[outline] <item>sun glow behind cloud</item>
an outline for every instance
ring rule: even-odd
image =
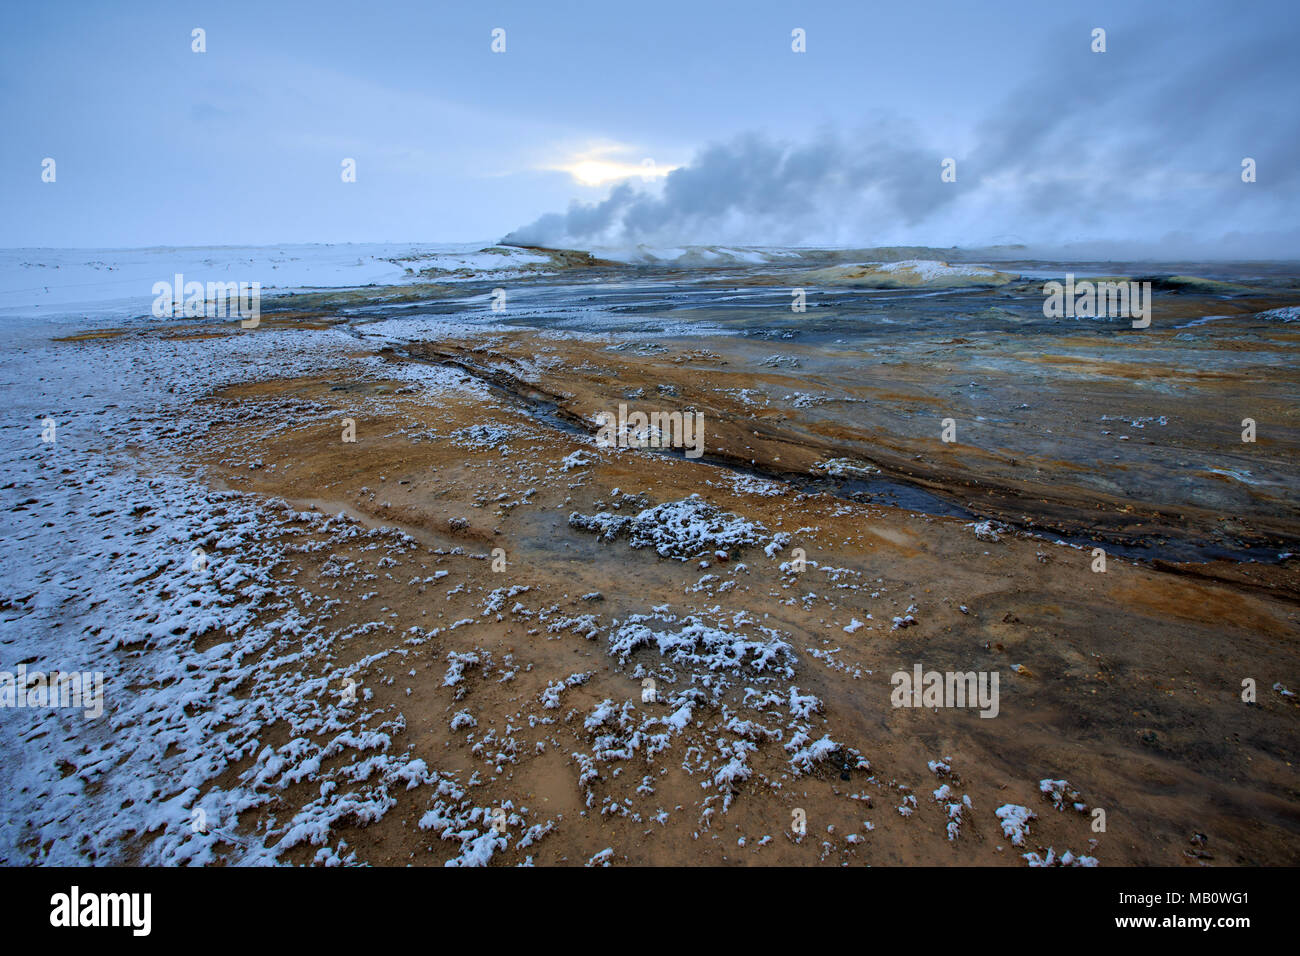
[[[626,158],[634,150],[620,145],[603,145],[574,154],[561,162],[550,165],[544,168],[568,173],[578,185],[592,187],[598,187],[622,180],[638,177],[647,182],[663,178],[679,166],[670,164],[659,164],[650,156],[634,162]]]

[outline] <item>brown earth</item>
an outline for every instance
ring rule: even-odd
[[[379,706],[405,717],[397,739],[431,767],[471,779],[478,804],[528,806],[554,827],[528,850],[510,845],[493,862],[581,863],[610,847],[614,863],[822,863],[1023,865],[1022,851],[1087,853],[1106,865],[1290,864],[1300,862],[1297,699],[1272,688],[1297,689],[1297,564],[1256,573],[1233,563],[1155,568],[1110,557],[1104,574],[1094,572],[1091,552],[1005,529],[996,541],[977,538],[969,522],[752,482],[721,466],[648,451],[602,449],[537,419],[554,402],[556,419],[576,424],[638,389],[705,412],[709,457],[776,475],[814,472],[844,428],[793,419],[784,408],[753,408],[731,390],[789,383],[711,350],[611,351],[590,341],[523,332],[431,344],[388,356],[395,366],[419,359],[457,367],[503,388],[493,400],[449,390],[433,402],[400,381],[339,374],[234,387],[210,400],[214,427],[192,451],[210,481],[408,532],[420,546],[402,554],[311,552],[308,538],[290,575],[300,586],[341,603],[317,618],[335,628],[382,620],[389,626],[349,642],[339,658],[354,661],[401,643],[411,627],[442,629],[424,643],[373,664],[362,682]],[[759,625],[784,635],[796,659],[789,679],[734,674],[716,701],[704,701],[665,752],[596,761],[597,777],[583,781],[582,764],[610,726],[585,726],[603,700],[634,714],[667,716],[667,705],[643,701],[637,668],[661,674],[662,656],[645,646],[621,663],[606,646],[618,623],[666,605],[656,628],[693,616],[752,634]],[[791,540],[771,558],[760,544],[676,560],[570,527],[570,512],[624,514],[694,495]],[[429,798],[413,789],[377,823],[334,828],[364,862],[440,864],[455,850],[417,825]],[[1000,673],[1000,713],[986,720],[975,709],[891,707],[891,674],[924,670]],[[746,711],[745,687],[819,697],[822,711],[801,722],[837,743],[834,755],[799,774],[785,746],[796,724],[779,704]],[[870,461],[955,496],[953,471],[935,464],[948,450],[935,440],[873,434]],[[1061,522],[1101,509],[1112,519],[1127,501],[1053,486]],[[750,776],[730,787],[713,782],[721,751],[742,739],[753,745]],[[1025,847],[1012,847],[993,812],[1008,803],[1036,812]],[[1040,779],[1067,779],[1087,810],[1056,810],[1038,790]],[[672,668],[659,699],[712,678],[708,669]],[[479,654],[458,685],[444,684],[449,654]],[[539,702],[548,686],[588,671],[550,710]],[[309,780],[285,792],[277,816],[316,795]],[[956,839],[949,839],[947,802],[969,797]],[[783,737],[725,725],[742,714]],[[970,445],[960,452],[983,469],[995,455]],[[472,426],[497,426],[510,434],[475,440]],[[787,568],[796,547],[807,552],[806,570]],[[355,421],[356,442],[342,441],[343,418]],[[286,858],[308,863],[315,848],[299,847]],[[1257,685],[1256,702],[1242,702],[1244,679]],[[1093,807],[1105,810],[1106,831],[1093,830]],[[1138,507],[1144,521],[1164,521],[1157,507]],[[791,831],[797,810],[807,818],[806,836]],[[1060,463],[1014,463],[1062,474]],[[477,725],[450,729],[462,709]],[[496,609],[491,594],[521,588]],[[923,400],[899,374],[896,390]],[[1023,498],[1032,483],[1002,483]],[[494,548],[504,549],[505,569],[494,570]],[[564,465],[580,449],[590,464]],[[311,411],[286,418],[286,403]],[[354,562],[342,577],[326,570]]]

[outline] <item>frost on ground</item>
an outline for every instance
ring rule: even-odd
[[[1036,814],[1021,805],[1007,804],[996,809],[995,813],[1001,824],[1003,832],[1008,839],[1016,846],[1023,846],[1025,839],[1029,832],[1029,821],[1036,818]]]
[[[1067,850],[1057,858],[1053,848],[1048,847],[1044,856],[1034,852],[1022,854],[1030,867],[1098,867],[1098,860],[1094,857],[1083,855],[1076,855],[1071,851]]]
[[[1002,537],[1008,530],[1004,525],[992,520],[987,520],[977,523],[972,523],[967,526],[972,528],[975,535],[979,540],[995,543],[1001,541]]]
[[[51,343],[36,333],[1,353],[4,398],[17,413],[0,428],[0,501],[9,515],[0,598],[0,662],[27,662],[31,669],[104,673],[104,716],[89,721],[77,710],[6,708],[0,750],[8,781],[0,800],[0,862],[7,864],[181,864],[274,862],[295,846],[317,846],[316,863],[333,864],[356,859],[341,840],[330,846],[335,825],[373,823],[395,806],[397,793],[424,787],[434,803],[426,824],[456,843],[465,862],[484,862],[502,845],[461,781],[430,769],[394,741],[406,724],[400,711],[370,705],[353,678],[377,658],[407,653],[399,641],[370,658],[354,659],[349,643],[388,624],[373,621],[360,626],[335,621],[342,602],[324,589],[354,563],[335,556],[370,549],[398,558],[415,548],[409,536],[245,493],[213,490],[179,463],[187,444],[235,423],[213,404],[198,412],[192,402],[226,383],[328,369],[339,353],[337,334],[298,331],[291,335],[154,338],[144,347],[96,344],[92,362],[85,345]],[[286,425],[312,410],[290,401],[281,407]],[[155,466],[146,470],[131,448],[150,448]],[[46,418],[55,422],[55,441],[40,440]],[[319,567],[317,581],[302,581],[312,561]],[[435,375],[419,387],[442,387]],[[240,824],[251,812],[255,827]]]
[[[589,515],[573,512],[569,517],[569,526],[596,534],[604,542],[626,535],[632,548],[652,548],[662,557],[686,561],[703,554],[730,550],[759,544],[766,531],[762,526],[721,510],[694,494],[686,498],[648,508],[633,516],[612,514],[605,512]]]
[[[187,464],[214,434],[226,467],[254,471],[268,466],[226,435],[253,421],[284,433],[336,414],[306,399],[271,397],[257,406],[208,398],[228,385],[329,371],[340,361],[339,332],[269,330],[255,336],[165,337],[94,344],[95,387],[84,382],[88,345],[50,343],[40,336],[4,354],[3,382],[20,383],[28,364],[43,370],[40,388],[0,387],[19,414],[0,430],[1,502],[11,514],[0,603],[0,663],[25,662],[33,669],[105,673],[105,715],[89,721],[77,710],[5,709],[0,751],[11,782],[0,799],[0,863],[249,864],[307,860],[323,866],[365,862],[339,832],[405,816],[456,865],[492,863],[505,851],[532,848],[558,825],[515,800],[492,799],[480,786],[525,756],[514,732],[522,725],[546,731],[535,750],[563,752],[590,815],[642,820],[636,800],[654,799],[658,775],[671,767],[701,785],[689,811],[704,830],[748,788],[779,793],[785,779],[869,769],[860,752],[831,738],[820,700],[793,683],[798,661],[789,635],[742,612],[705,611],[680,617],[664,607],[611,619],[524,604],[535,596],[527,584],[482,589],[455,623],[399,631],[378,587],[386,577],[416,589],[464,590],[445,570],[414,567],[428,552],[401,530],[242,491],[215,490]],[[524,710],[499,723],[475,701],[480,687],[517,679],[511,657],[462,640],[451,650],[430,644],[436,637],[502,620],[527,622],[540,640],[601,638],[610,668],[659,688],[647,698],[578,709],[573,700],[593,671],[552,674]],[[692,497],[659,505],[614,492],[610,512],[574,518],[668,559],[714,558],[770,539],[764,527]],[[383,682],[441,688],[453,701],[437,727],[469,750],[470,770],[442,770],[414,751],[405,708],[375,695],[376,666],[391,663]],[[448,432],[457,445],[498,457],[522,432],[484,423]],[[479,402],[483,394],[458,373],[391,374],[419,391],[466,390]],[[681,807],[673,805],[644,818],[662,827]],[[55,443],[39,440],[47,415],[58,423]],[[570,456],[558,468],[588,466],[598,459]]]
[[[679,739],[686,740],[684,769],[718,792],[704,801],[702,820],[713,816],[712,800],[721,797],[720,811],[726,813],[740,789],[756,775],[752,759],[761,749],[772,755],[785,751],[785,763],[776,767],[782,775],[797,777],[813,773],[825,762],[837,768],[869,769],[869,764],[857,751],[834,741],[827,733],[814,740],[811,726],[822,702],[793,686],[796,658],[787,636],[739,614],[727,621],[709,622],[696,615],[680,619],[662,607],[647,614],[636,614],[614,625],[608,637],[608,652],[637,679],[651,678],[659,689],[655,699],[637,708],[631,701],[616,709],[607,699],[583,723],[592,736],[590,751],[572,755],[581,768],[587,807],[596,806],[595,784],[607,779],[600,765],[629,761],[638,755],[650,764]],[[607,808],[613,798],[606,796],[602,802]]]
[[[1067,780],[1042,779],[1039,783],[1039,788],[1044,797],[1050,800],[1058,811],[1063,811],[1068,806],[1081,813],[1086,813],[1088,807],[1083,801],[1080,792],[1071,786]]]
[[[678,489],[660,492],[621,461],[644,494],[607,490],[611,459],[506,413],[465,373],[429,365],[383,364],[342,331],[266,329],[248,337],[229,330],[55,345],[36,334],[1,358],[0,390],[20,417],[0,428],[0,500],[11,516],[0,595],[0,665],[106,673],[105,717],[86,721],[77,710],[6,710],[0,752],[13,784],[0,799],[0,863],[365,863],[392,859],[474,865],[541,858],[605,866],[637,858],[645,834],[669,833],[654,853],[679,853],[698,839],[776,858],[791,807],[808,809],[832,840],[801,843],[820,858],[870,859],[871,845],[927,830],[944,852],[967,852],[983,839],[971,799],[944,756],[924,789],[879,779],[828,703],[851,680],[863,714],[872,712],[871,670],[860,666],[892,630],[941,626],[945,606],[927,600],[923,615],[887,568],[850,567],[801,500],[782,500],[783,486],[718,470],[707,482],[739,515]],[[363,440],[384,429],[413,464],[365,468],[339,454],[354,482],[321,494],[307,481],[283,495],[217,489],[212,479],[309,467],[338,448],[274,458],[269,449],[334,430],[343,408],[355,407]],[[516,506],[544,545],[600,550],[563,525],[638,549],[611,572],[518,558],[519,528],[505,523]],[[510,543],[509,576],[496,576],[490,550]],[[400,512],[414,483],[435,510]],[[880,826],[861,819],[875,789],[883,798]],[[57,442],[39,440],[46,415],[58,422]],[[450,407],[448,415],[413,416],[414,405]],[[733,560],[744,548],[764,549],[748,565]],[[27,367],[38,369],[36,387],[20,388]]]

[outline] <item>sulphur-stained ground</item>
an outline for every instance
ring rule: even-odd
[[[478,808],[509,808],[497,861],[584,862],[608,848],[614,860],[638,863],[734,862],[1023,863],[1022,853],[1092,858],[1106,864],[1287,862],[1295,859],[1294,701],[1271,688],[1295,654],[1296,605],[1253,592],[1150,570],[1118,559],[1096,574],[1090,551],[1013,533],[977,535],[972,523],[791,491],[777,483],[661,454],[605,447],[540,426],[525,413],[447,393],[432,407],[390,380],[287,379],[220,394],[215,413],[281,423],[284,402],[313,409],[296,427],[218,429],[204,456],[227,486],[281,498],[297,509],[348,517],[366,528],[397,527],[412,539],[406,550],[322,547],[281,570],[334,607],[328,625],[361,635],[339,643],[322,669],[336,694],[346,672],[377,717],[401,714],[406,725],[393,742],[464,785]],[[464,822],[416,787],[370,827],[348,821],[330,833],[364,861],[442,861],[460,853]],[[892,674],[924,670],[998,673],[999,710],[892,707]],[[634,529],[607,540],[581,527],[583,517],[631,518],[663,505],[637,542]],[[1009,805],[1033,812],[1026,835],[1004,833],[997,811]],[[1065,779],[1076,796],[1058,809],[1051,782]],[[1241,702],[1244,677],[1263,686],[1256,705]],[[356,442],[343,441],[343,418],[356,422]],[[309,860],[316,848],[300,846],[288,858]]]
[[[3,609],[4,663],[107,671],[105,722],[54,711],[8,711],[4,757],[12,768],[0,854],[5,862],[291,863],[1188,865],[1293,864],[1300,860],[1296,566],[1136,562],[1114,548],[1099,571],[1082,510],[1122,513],[1123,495],[1062,477],[1039,512],[1006,522],[958,512],[961,467],[938,465],[947,449],[929,437],[881,439],[874,461],[917,469],[914,480],[954,508],[908,509],[897,493],[818,480],[873,471],[868,459],[833,457],[868,434],[768,406],[721,377],[741,346],[668,341],[648,351],[617,337],[456,328],[414,344],[282,316],[252,333],[178,325],[53,342],[37,336],[5,357],[26,436],[45,414],[64,427],[54,444],[7,436],[3,496],[13,523]],[[708,457],[597,444],[591,413],[652,394],[706,410]],[[896,673],[996,675],[997,698],[960,707],[897,706]],[[1163,532],[1205,532],[1191,501],[1147,508]],[[1260,541],[1293,529],[1267,496],[1241,522]],[[759,358],[745,367],[750,389],[789,384]],[[1004,461],[988,470],[1026,497]],[[1104,529],[1113,536],[1146,534],[1119,521]],[[1071,469],[1042,459],[1033,466],[1064,477]]]

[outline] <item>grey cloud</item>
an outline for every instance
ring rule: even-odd
[[[531,245],[734,244],[978,244],[1012,237],[1038,246],[1104,239],[1213,246],[1218,237],[1233,235],[1236,249],[1261,254],[1248,240],[1255,235],[1278,256],[1300,254],[1297,149],[1300,145],[1300,76],[1291,65],[1295,28],[1280,28],[1265,42],[1227,36],[1208,54],[1169,24],[1152,24],[1109,36],[1109,52],[1095,55],[1079,44],[1038,69],[1033,78],[974,124],[975,146],[958,160],[958,183],[941,183],[939,161],[952,153],[899,118],[876,114],[854,133],[825,129],[795,141],[752,132],[703,148],[690,164],[669,174],[659,194],[623,183],[600,203],[573,203],[567,212],[548,214],[507,236],[505,241]],[[1240,160],[1246,155],[1258,160],[1259,182],[1240,182]],[[1200,60],[1188,59],[1189,48],[1203,51]]]

